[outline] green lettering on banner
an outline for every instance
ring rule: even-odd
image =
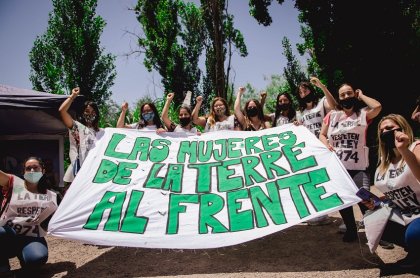
[[[208,227],[211,227],[211,233],[221,233],[229,231],[214,215],[220,212],[224,208],[225,200],[220,196],[216,194],[210,194],[204,194],[200,195],[200,205],[199,228],[199,234],[208,234]]]
[[[261,139],[264,150],[269,151],[279,147],[280,145],[272,139],[274,136],[277,140],[278,139],[278,135],[276,134],[268,134],[270,135],[265,135],[261,136]]]
[[[302,154],[302,153],[301,149],[293,150],[293,149],[297,148],[301,148],[305,147],[305,144],[306,143],[302,142],[298,144],[293,146],[291,145],[287,145],[283,147],[282,146],[282,151],[285,156],[288,160],[291,166],[292,172],[296,172],[305,169],[312,167],[317,166],[317,162],[314,156],[309,156],[300,160],[296,158],[296,156]]]
[[[276,182],[280,189],[289,189],[291,196],[300,218],[304,218],[310,214],[300,190],[300,185],[310,182],[310,179],[308,173],[302,173],[300,174],[296,174],[292,176],[277,180]]]
[[[309,172],[310,182],[303,185],[303,189],[307,195],[309,199],[317,211],[321,211],[342,205],[343,203],[339,196],[335,193],[327,197],[328,198],[321,199],[321,195],[326,193],[324,186],[317,186],[317,185],[330,181],[328,174],[325,168],[322,168]]]
[[[212,168],[218,166],[222,164],[221,162],[213,162],[209,163],[197,164],[192,164],[188,165],[188,168],[197,170],[196,181],[196,192],[199,193],[209,193],[211,190],[211,178]]]
[[[275,172],[277,177],[289,174],[289,171],[275,164],[275,162],[276,162],[281,158],[282,154],[280,151],[270,151],[272,152],[268,152],[262,153],[260,154],[260,158],[268,179],[274,179],[275,177],[273,173]]]
[[[186,207],[185,205],[181,205],[181,203],[190,203],[197,204],[198,202],[198,195],[196,194],[170,194],[169,201],[169,208],[167,228],[166,234],[177,234],[179,229],[179,214],[181,213],[185,213],[186,211]]]
[[[151,140],[150,138],[142,137],[137,137],[135,141],[134,145],[128,159],[133,160],[147,161],[148,159],[149,148]]]
[[[242,154],[241,150],[239,150],[235,149],[236,145],[236,143],[241,142],[243,145],[243,139],[241,138],[229,138],[227,139],[228,157],[231,158],[238,158],[242,156]]]
[[[268,193],[268,197],[265,193],[259,186],[252,187],[248,190],[250,190],[251,199],[253,206],[256,220],[256,224],[258,228],[260,228],[268,226],[268,222],[262,208],[266,210],[268,214],[271,218],[274,224],[278,225],[283,224],[287,222],[284,214],[279,193],[278,188],[275,182],[270,182],[266,184],[266,186]]]
[[[161,163],[156,163],[154,164],[153,164],[148,176],[146,179],[146,180],[143,185],[144,188],[150,188],[161,189],[165,178],[159,177],[157,175],[160,170],[165,164]]]
[[[119,152],[116,151],[116,148],[121,141],[127,136],[123,134],[114,133],[112,136],[106,149],[104,155],[107,156],[120,159],[127,159],[128,155],[127,153],[123,153]]]
[[[247,210],[240,212],[242,206],[241,202],[236,202],[240,199],[248,199],[248,189],[240,189],[240,190],[229,192],[227,194],[227,201],[228,211],[230,226],[230,231],[233,232],[254,229],[253,215],[252,210]]]
[[[93,180],[93,183],[104,183],[108,182],[112,180],[116,174],[118,170],[118,164],[106,159],[103,159],[100,164]]]
[[[249,138],[245,138],[245,147],[246,153],[247,155],[259,153],[263,152],[263,150],[255,146],[259,141],[260,143],[260,137],[247,137]]]
[[[97,230],[101,222],[104,215],[105,211],[110,210],[110,212],[105,224],[104,229],[106,231],[118,231],[122,212],[122,207],[126,196],[126,192],[113,192],[107,191],[103,196],[100,202],[96,205],[83,228],[93,230]]]
[[[227,151],[226,140],[224,139],[217,139],[219,140],[215,140],[215,144],[220,145],[220,148],[221,146],[219,153],[217,149],[213,148],[213,155],[215,160],[218,161],[222,161],[226,159],[227,157]]]
[[[114,184],[115,183],[121,185],[128,185],[131,181],[130,177],[132,173],[131,169],[135,169],[139,166],[137,163],[125,162],[121,162],[118,164],[106,159],[103,159],[100,164],[96,174],[93,180],[93,183],[104,183],[108,182],[112,180]]]
[[[211,158],[213,147],[213,141],[199,141],[198,144],[198,161],[201,162],[208,162]]]
[[[164,139],[156,139],[152,141],[152,147],[150,151],[150,161],[155,162],[161,162],[165,160],[168,157],[169,153],[169,147],[171,144],[170,140]]]
[[[256,183],[262,183],[266,181],[266,180],[259,172],[255,170],[255,167],[259,165],[260,161],[258,157],[249,156],[241,159],[243,170],[243,174],[245,181],[245,185],[248,186],[253,185],[255,180]]]
[[[168,170],[164,184],[163,189],[165,190],[169,190],[173,192],[178,192],[179,194],[182,190],[182,183],[183,179],[184,165],[182,164],[169,164],[168,166]]]
[[[287,145],[292,146],[296,144],[297,138],[295,134],[291,131],[287,131],[287,132],[280,133],[278,136],[279,138],[279,142],[284,145]]]
[[[189,157],[189,163],[196,163],[197,161],[197,142],[191,141],[182,141],[178,149],[177,160],[178,163],[185,163],[186,161],[186,155],[190,156]]]
[[[146,228],[148,221],[148,217],[140,217],[136,215],[141,201],[144,194],[142,191],[132,190],[129,202],[126,213],[121,225],[121,232],[143,234]]]
[[[242,177],[232,177],[232,175],[236,173],[233,169],[229,169],[228,167],[234,165],[240,164],[240,159],[231,159],[233,160],[229,160],[222,162],[222,165],[217,167],[218,190],[220,192],[225,192],[241,188],[243,187],[243,181]]]

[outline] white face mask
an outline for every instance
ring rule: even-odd
[[[32,172],[26,172],[24,175],[24,179],[30,183],[37,184],[43,175],[43,173],[41,172],[36,172],[30,171]]]

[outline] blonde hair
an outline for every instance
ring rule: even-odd
[[[211,104],[210,111],[209,115],[208,120],[210,127],[213,127],[217,121],[219,121],[218,117],[217,116],[214,111],[214,106],[217,101],[221,101],[224,104],[225,108],[225,114],[228,118],[230,115],[229,107],[227,102],[224,98],[220,97],[215,97],[217,98],[214,98]]]
[[[387,148],[384,143],[381,139],[381,133],[380,126],[384,120],[388,120],[392,121],[402,129],[402,132],[406,134],[409,138],[409,147],[414,141],[414,137],[413,132],[411,127],[407,121],[404,117],[398,114],[390,114],[383,117],[378,124],[377,130],[378,150],[378,166],[379,174],[383,175],[390,164],[392,160],[395,156],[393,149]],[[402,165],[406,162],[402,159],[399,165]]]

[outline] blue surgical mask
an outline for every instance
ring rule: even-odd
[[[30,171],[32,172],[25,172],[24,177],[25,180],[30,183],[37,184],[44,174],[41,172]]]
[[[142,113],[142,118],[147,122],[151,121],[152,119],[153,121],[154,116],[154,112],[148,112],[146,113]]]

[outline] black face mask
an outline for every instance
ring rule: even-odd
[[[358,101],[356,97],[349,97],[351,98],[344,99],[339,101],[341,106],[346,109],[350,109],[354,107],[356,105],[357,101]]]
[[[180,121],[180,125],[183,127],[187,126],[191,121],[191,119],[189,118],[180,118],[179,121]]]
[[[252,117],[256,116],[258,113],[257,108],[255,107],[248,107],[246,111],[247,112],[247,116]]]
[[[301,102],[304,103],[309,103],[314,101],[315,100],[315,96],[314,93],[310,92],[312,93],[310,93],[301,99]]]
[[[380,136],[381,140],[383,141],[385,145],[388,149],[392,149],[395,148],[395,131],[402,131],[402,129],[401,128],[397,128],[399,129],[390,130],[383,132]]]
[[[290,108],[290,104],[288,103],[284,104],[280,104],[278,105],[278,109],[281,111],[285,111],[289,109]]]

